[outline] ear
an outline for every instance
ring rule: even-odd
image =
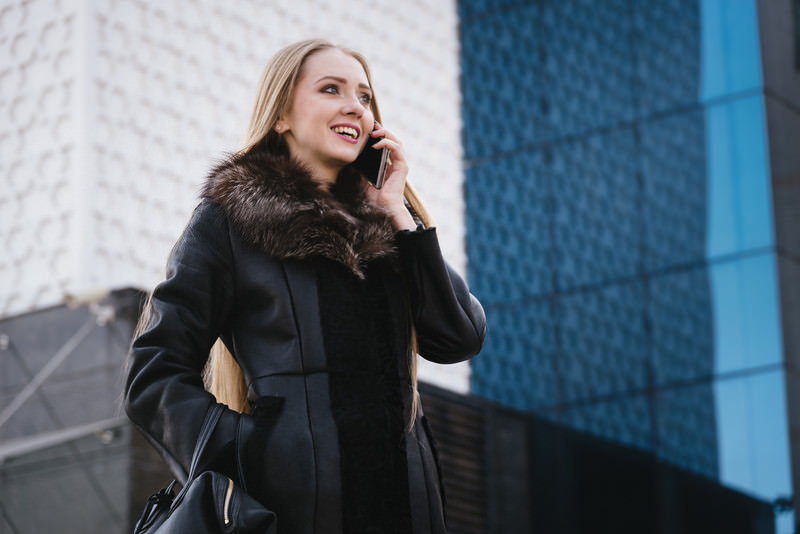
[[[276,123],[273,128],[275,132],[279,134],[283,134],[287,130],[287,126],[284,120],[283,119],[279,119]]]

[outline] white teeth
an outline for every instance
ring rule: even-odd
[[[337,126],[331,129],[337,133],[347,135],[354,139],[358,139],[358,134],[356,129],[350,127],[342,126]]]

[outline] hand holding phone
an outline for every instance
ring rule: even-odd
[[[353,163],[354,166],[375,188],[380,189],[383,185],[389,154],[389,148],[375,149],[372,147],[384,138],[380,137],[372,137],[370,134],[364,148],[358,157]]]

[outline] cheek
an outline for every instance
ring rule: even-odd
[[[373,113],[370,109],[367,109],[362,116],[362,123],[366,129],[366,131],[370,132],[375,128],[373,128],[375,120]]]

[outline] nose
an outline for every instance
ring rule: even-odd
[[[355,116],[360,118],[364,114],[365,109],[360,100],[359,95],[353,95],[347,96],[343,105],[343,114]]]

